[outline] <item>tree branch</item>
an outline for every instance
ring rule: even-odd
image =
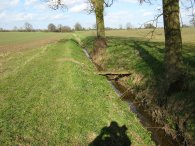
[[[49,7],[54,10],[63,9],[61,10],[67,9],[67,6],[61,1],[63,0],[43,0],[48,3]]]
[[[148,41],[149,41],[153,38],[155,30],[157,29],[158,25],[158,20],[163,14],[164,13],[159,13],[161,14],[156,15],[153,20],[150,20],[141,25],[140,28],[142,28],[142,26],[150,22],[152,22],[153,25],[155,25],[153,29],[144,36],[146,39],[150,34],[150,37]]]
[[[105,7],[110,7],[114,4],[112,3],[116,0],[104,0]]]

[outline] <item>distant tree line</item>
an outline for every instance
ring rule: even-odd
[[[51,22],[48,26],[48,29],[46,29],[50,32],[65,32],[80,31],[88,30],[91,28],[87,29],[83,27],[82,26],[81,24],[77,22],[74,26],[73,30],[72,28],[68,26],[64,26],[60,24],[57,26],[56,26],[52,23]]]
[[[14,26],[13,29],[9,30],[8,29],[0,28],[0,32],[8,32],[12,31],[19,32],[67,32],[80,31],[95,30],[97,29],[97,25],[95,24],[91,27],[86,28],[82,27],[82,26],[79,22],[75,23],[74,27],[72,28],[69,26],[63,26],[62,24],[58,24],[57,26],[52,23],[48,24],[47,29],[34,29],[31,23],[26,22],[23,27],[20,27]],[[124,30],[137,29],[137,27],[135,27],[129,22],[127,22],[126,25],[126,27],[124,27],[120,24],[118,28],[109,27],[105,27],[105,30]],[[195,27],[195,19],[193,18],[189,21],[190,25],[184,24],[182,24],[181,28]],[[146,29],[153,29],[156,27],[151,23],[146,23],[143,28]]]
[[[48,26],[48,27],[47,31],[50,32],[71,32],[74,31],[70,28],[72,27],[66,26],[64,26],[60,24],[57,26],[56,26],[52,23],[51,22]]]
[[[14,28],[10,30],[6,29],[0,28],[0,32],[8,32],[12,31],[19,32],[35,32],[39,31],[44,32],[68,32],[79,31],[90,30],[93,28],[86,28],[82,27],[82,26],[78,21],[74,26],[74,28],[72,28],[69,26],[64,26],[61,24],[60,24],[56,26],[56,25],[52,23],[48,24],[47,29],[34,29],[32,24],[31,24],[27,22],[26,22],[23,27],[20,27],[14,26]]]

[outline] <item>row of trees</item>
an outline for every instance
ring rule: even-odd
[[[87,30],[81,26],[81,24],[77,22],[74,26],[73,30],[72,28],[68,26],[64,26],[61,24],[60,24],[57,26],[52,23],[49,24],[47,28],[47,30],[43,29],[34,29],[32,25],[33,24],[31,24],[27,22],[26,22],[23,27],[19,27],[15,26],[14,27],[11,31],[25,32],[29,32],[42,31],[57,32],[65,32],[78,31]],[[7,29],[0,28],[0,31],[3,32],[9,31],[11,30],[5,30]]]
[[[54,24],[50,23],[48,26],[48,29],[46,29],[50,32],[71,32],[72,31],[71,27],[67,26],[64,26],[60,24],[56,27]]]
[[[80,23],[77,22],[74,26],[74,29],[72,29],[72,28],[68,26],[64,26],[60,24],[57,26],[56,26],[52,23],[51,22],[48,26],[48,31],[51,32],[70,32],[74,30],[77,31],[81,31],[86,29],[82,27]]]
[[[24,27],[19,27],[15,26],[12,30],[12,31],[27,32],[41,31],[58,32],[68,32],[75,31],[90,30],[97,29],[97,25],[95,24],[91,27],[93,28],[86,28],[82,27],[80,23],[77,22],[74,26],[73,30],[72,28],[68,26],[64,26],[60,24],[57,26],[52,23],[49,24],[47,28],[47,30],[41,29],[34,29],[32,25],[33,24],[31,24],[27,22],[24,25]],[[129,21],[126,25],[126,27],[124,28],[123,27],[122,25],[119,25],[119,28],[117,28],[105,27],[105,30],[110,30],[121,29],[127,29],[127,30],[132,29],[134,28],[132,24]],[[144,23],[144,28],[147,29],[152,29],[157,27],[152,23],[146,23],[145,25]],[[195,18],[193,18],[190,20],[190,24],[195,27]],[[0,28],[0,32],[4,32],[9,31],[11,30],[5,30],[7,29]],[[190,27],[189,25],[183,24],[182,23],[182,28],[186,27]]]

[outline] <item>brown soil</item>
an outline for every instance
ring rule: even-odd
[[[107,44],[105,39],[96,39],[95,43],[94,44],[94,49],[91,55],[92,57],[93,62],[98,65],[99,64],[101,64],[101,67],[104,67],[102,65],[104,57],[104,56],[106,49]]]
[[[48,38],[46,39],[42,39],[38,41],[34,41],[27,43],[22,43],[7,45],[0,45],[0,55],[3,56],[10,53],[21,51],[25,50],[39,47],[55,42],[59,39],[57,38]]]

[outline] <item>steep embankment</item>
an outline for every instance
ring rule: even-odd
[[[164,96],[162,88],[163,88],[164,70],[163,66],[164,51],[164,47],[163,43],[159,42],[151,42],[145,41],[140,38],[116,37],[107,37],[107,46],[103,52],[101,48],[98,53],[92,49],[96,46],[94,37],[89,37],[83,40],[84,46],[89,49],[89,50],[93,56],[94,61],[99,65],[107,72],[128,72],[131,74],[128,76],[124,76],[122,75],[110,77],[118,84],[121,91],[126,93],[122,97],[130,98],[143,112],[149,116],[161,126],[155,129],[157,132],[159,128],[165,130],[167,134],[173,135],[173,139],[177,139],[181,145],[192,145],[195,137],[194,133],[195,123],[195,107],[195,102],[194,98],[195,94],[194,90],[195,84],[194,55],[194,45],[190,44],[185,44],[183,47],[183,51],[184,61],[186,65],[186,70],[188,74],[188,79],[186,79],[186,85],[188,85],[188,90],[183,90],[179,93],[173,93],[170,95]],[[167,104],[163,103],[163,99],[167,99]]]

